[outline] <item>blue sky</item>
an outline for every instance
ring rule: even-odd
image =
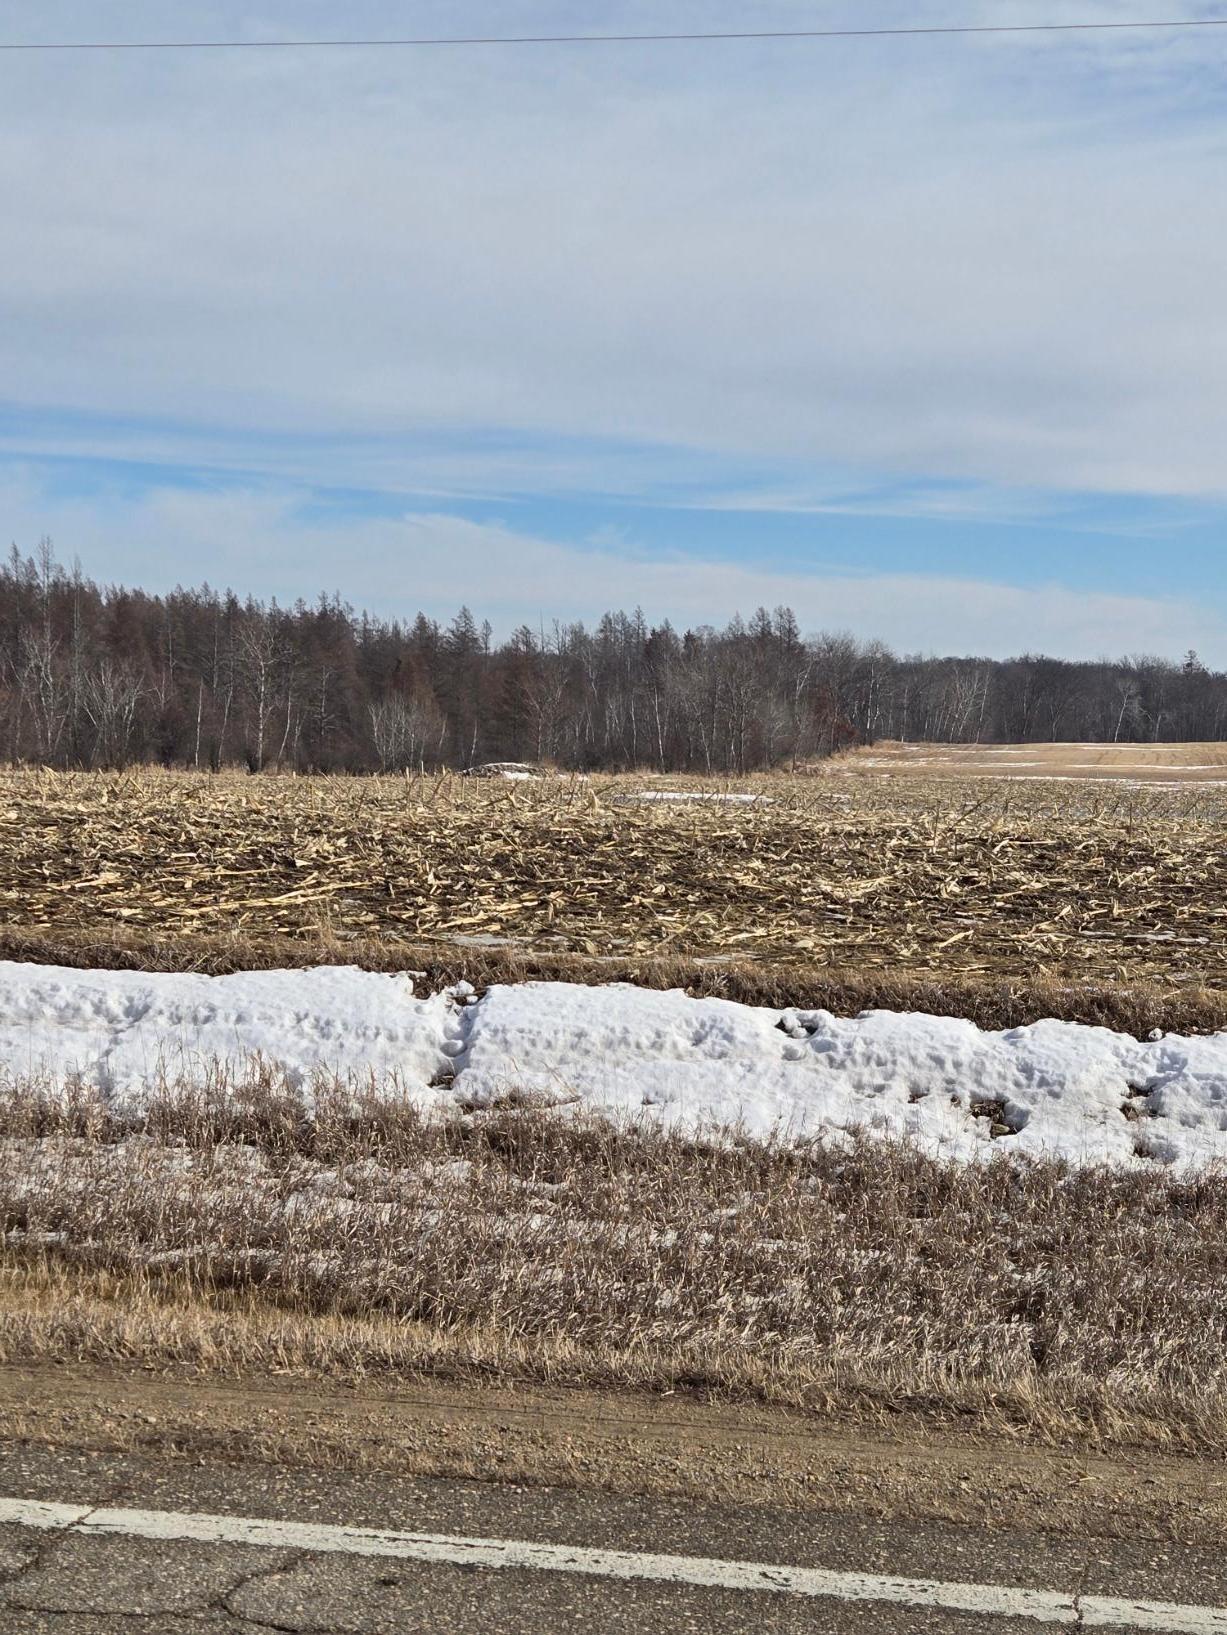
[[[204,580],[286,600],[330,589],[384,613],[450,613],[464,600],[501,629],[633,605],[686,625],[789,601],[807,629],[846,628],[909,651],[1184,652],[1227,665],[1227,306],[1227,31],[1181,34],[410,53],[0,58],[0,203],[11,252],[0,261],[0,518],[23,549],[45,534],[96,578],[161,587]],[[346,33],[745,26],[744,1],[593,0],[352,0]],[[280,37],[334,32],[336,9],[308,0],[240,4],[45,0],[38,38]],[[875,23],[1127,18],[1119,1],[883,4]],[[754,27],[863,24],[863,8],[816,0],[754,0]],[[0,38],[31,38],[30,8],[0,0]]]

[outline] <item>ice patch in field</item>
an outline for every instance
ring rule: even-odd
[[[1000,1153],[1061,1156],[1074,1163],[1137,1164],[1151,1159],[1184,1167],[1227,1158],[1227,1034],[1137,1040],[1110,1030],[1051,1020],[993,1033],[956,1018],[874,1011],[846,1020],[824,1011],[778,1010],[621,985],[587,986],[545,982],[493,986],[478,998],[467,985],[427,998],[415,997],[410,979],[340,967],[218,976],[87,971],[0,962],[0,1071],[58,1084],[75,1077],[122,1101],[138,1100],[165,1079],[206,1077],[219,1062],[240,1076],[257,1054],[304,1088],[318,1072],[382,1087],[443,1111],[527,1098],[696,1129],[739,1124],[750,1135],[865,1132],[912,1139],[928,1151],[962,1160]]]

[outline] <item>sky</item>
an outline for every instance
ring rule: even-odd
[[[788,603],[806,631],[847,630],[906,652],[1184,654],[1227,668],[1227,28],[1171,32],[380,50],[0,55],[0,534],[30,552],[44,535],[95,579],[161,589],[204,581],[283,602],[330,592],[385,616],[449,616],[464,602],[501,632],[637,606],[682,628]],[[363,36],[865,26],[866,8],[843,0],[349,0],[343,9],[313,0],[0,0],[0,42],[165,39]],[[1122,20],[1147,12],[1133,0],[876,0],[873,25]],[[1213,9],[1171,1],[1163,16],[1208,17]]]

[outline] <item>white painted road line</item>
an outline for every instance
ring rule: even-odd
[[[1227,1635],[1227,1608],[1085,1596],[1002,1585],[904,1578],[847,1571],[621,1551],[520,1541],[382,1531],[255,1518],[85,1506],[0,1498],[0,1524],[61,1531],[79,1537],[117,1537],[281,1548],[318,1553],[337,1553],[493,1569],[522,1569],[681,1584],[727,1591],[769,1592],[853,1602],[882,1602],[987,1615],[1022,1617],[1049,1624],[1165,1632],[1169,1635]]]

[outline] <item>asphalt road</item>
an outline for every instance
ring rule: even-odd
[[[238,1467],[0,1446],[0,1497],[78,1507],[101,1519],[109,1506],[146,1518],[123,1527],[173,1530],[184,1512],[229,1520],[208,1525],[234,1531],[242,1517],[309,1525],[313,1542],[338,1537],[337,1528],[444,1537],[456,1561],[404,1559],[389,1553],[357,1554],[344,1541],[323,1548],[133,1536],[122,1528],[104,1537],[63,1527],[0,1523],[0,1631],[5,1635],[177,1635],[278,1630],[314,1635],[590,1635],[626,1632],[838,1631],[842,1635],[982,1635],[1058,1628],[1227,1630],[1227,1617],[1205,1610],[1227,1605],[1227,1566],[1219,1552],[1128,1540],[1080,1540],[924,1523],[901,1523],[483,1484]],[[589,1568],[491,1567],[463,1561],[463,1541],[475,1538],[567,1547],[551,1559],[587,1562],[592,1551],[693,1557],[718,1576],[729,1561],[906,1580],[1025,1588],[1055,1595],[1071,1612],[1053,1620],[894,1602],[614,1576]],[[1143,1612],[1116,1626],[1105,1622],[1101,1600],[1177,1603],[1192,1612],[1170,1626]]]

